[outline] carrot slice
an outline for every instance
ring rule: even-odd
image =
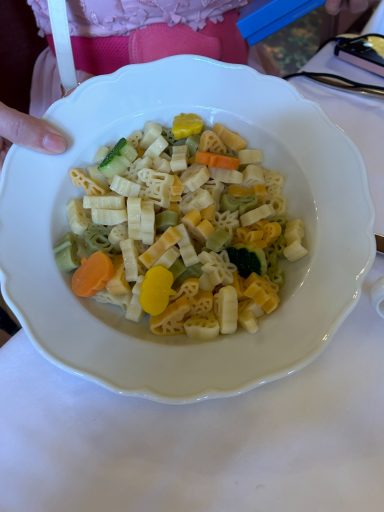
[[[96,293],[104,288],[106,284],[114,275],[114,266],[111,258],[106,254],[100,251],[94,253],[77,268],[72,277],[71,285],[73,293],[80,297],[89,297],[96,294]]]
[[[240,164],[239,158],[207,152],[201,151],[197,151],[195,155],[195,162],[205,165],[209,167],[214,167],[232,170],[237,170]]]

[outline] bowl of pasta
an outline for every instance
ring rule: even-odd
[[[290,374],[311,362],[322,351],[358,300],[363,280],[374,259],[373,213],[363,161],[356,147],[325,115],[317,105],[302,98],[291,85],[278,78],[262,75],[250,68],[187,55],[167,58],[148,64],[127,66],[112,74],[90,79],[69,96],[51,106],[45,117],[64,131],[72,142],[67,152],[54,158],[15,146],[10,150],[3,169],[0,193],[0,272],[4,296],[38,350],[55,364],[120,393],[176,404],[235,395]]]

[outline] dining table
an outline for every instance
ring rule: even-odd
[[[307,366],[280,379],[233,397],[207,400],[181,405],[172,405],[116,393],[53,364],[44,358],[22,328],[0,350],[0,512],[234,512],[381,512],[384,508],[384,320],[372,306],[370,296],[372,286],[384,273],[384,254],[377,253],[355,306],[320,355]],[[325,113],[357,146],[364,160],[375,211],[375,233],[384,234],[384,166],[383,162],[384,98],[348,92],[317,83],[304,77],[289,80],[304,97],[317,103]],[[303,70],[335,73],[355,80],[384,86],[384,79],[341,60],[333,54],[334,44],[332,40],[310,59]],[[363,32],[384,32],[384,6],[381,2]]]

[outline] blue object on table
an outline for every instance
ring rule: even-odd
[[[324,4],[325,0],[254,0],[242,9],[237,25],[242,36],[247,41],[249,45],[255,44],[301,17]]]

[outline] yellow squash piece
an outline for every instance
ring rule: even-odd
[[[165,311],[169,303],[170,294],[171,295],[175,293],[171,288],[174,279],[172,273],[164,267],[157,265],[148,270],[145,274],[140,293],[140,303],[144,311],[152,315],[159,315]]]
[[[172,132],[176,140],[180,139],[185,138],[192,135],[198,134],[202,131],[203,127],[203,121],[201,117],[195,114],[191,113],[188,114],[182,113],[174,117],[173,121]]]

